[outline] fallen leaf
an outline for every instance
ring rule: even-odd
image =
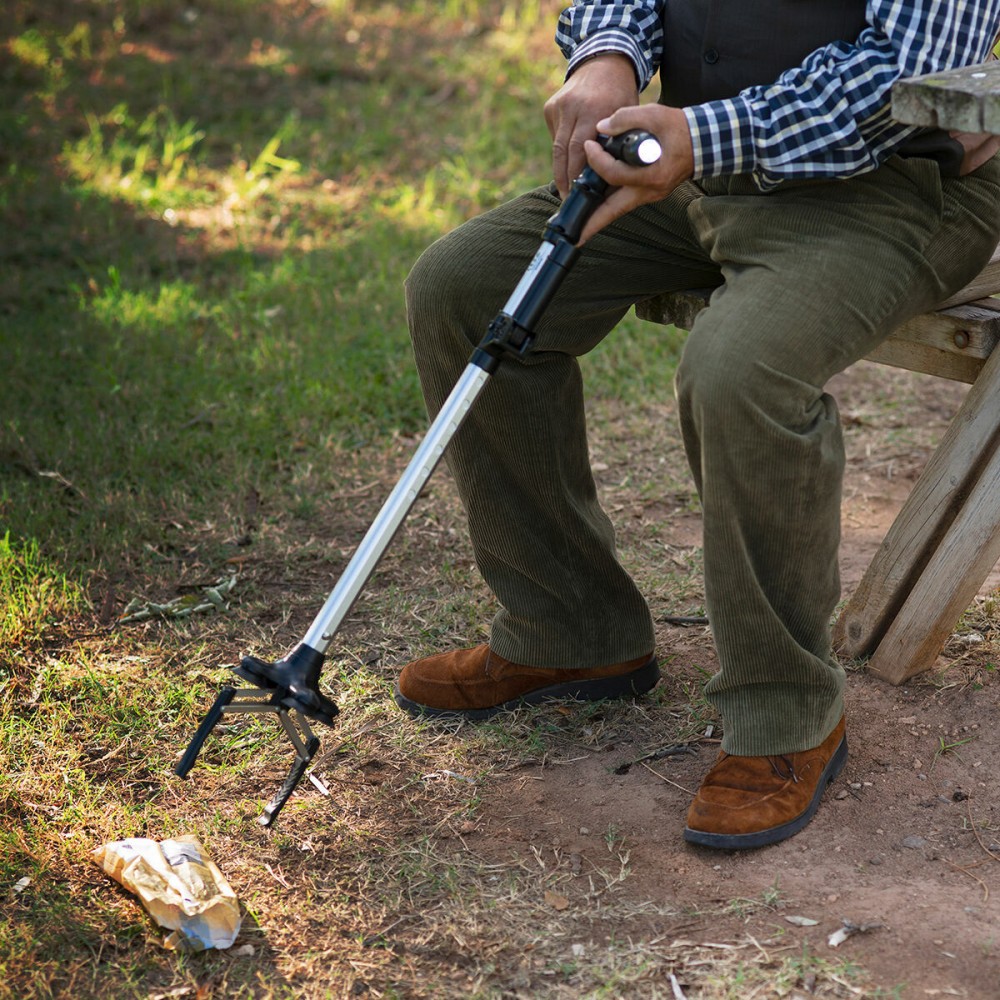
[[[571,903],[566,897],[554,892],[550,890],[546,890],[544,894],[544,900],[546,904],[554,909],[561,911],[567,909]]]
[[[784,919],[789,923],[798,926],[806,927],[809,926],[815,926],[819,923],[817,920],[803,916],[793,915],[787,915]]]

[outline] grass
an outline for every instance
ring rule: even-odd
[[[548,176],[548,140],[539,105],[560,79],[551,39],[559,2],[212,0],[188,7],[164,0],[11,0],[0,9],[0,339],[5,369],[0,466],[0,996],[45,997],[328,996],[443,997],[668,995],[667,972],[718,997],[786,967],[739,940],[740,963],[658,937],[655,922],[686,918],[672,906],[632,901],[627,844],[608,826],[601,862],[582,874],[566,851],[546,854],[544,868],[459,848],[479,821],[485,786],[506,772],[612,746],[643,706],[538,711],[472,730],[411,726],[390,707],[391,663],[485,629],[490,601],[474,573],[453,491],[434,483],[376,578],[364,612],[353,613],[324,679],[346,711],[315,764],[332,795],[296,795],[270,833],[252,821],[287,769],[289,752],[266,723],[240,718],[216,730],[187,785],[169,771],[217,689],[222,667],[247,652],[276,650],[304,627],[409,455],[425,418],[409,354],[401,290],[408,268],[433,237]],[[186,956],[161,951],[159,931],[89,860],[97,844],[130,836],[170,837],[195,829],[241,892],[246,953]],[[631,394],[656,413],[668,405],[679,339],[631,320],[584,364],[596,408]],[[697,663],[645,720],[649,748],[697,737],[709,719]],[[129,602],[161,605],[235,576],[226,611],[118,624]],[[649,588],[696,610],[702,606],[695,551]],[[816,995],[841,996],[835,975],[813,962]],[[670,483],[681,509],[691,509],[690,486]],[[546,891],[571,903],[565,911],[547,904]],[[625,550],[658,541],[624,536]]]
[[[37,540],[31,538],[20,544],[12,542],[8,530],[0,540],[0,592],[7,597],[0,611],[0,648],[9,651],[38,638],[52,622],[52,615],[77,609],[82,604],[82,593],[66,577],[45,564],[41,559]]]

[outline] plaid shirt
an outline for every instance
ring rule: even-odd
[[[759,186],[766,190],[787,179],[848,177],[875,168],[906,140],[923,129],[894,122],[890,113],[890,88],[897,79],[979,63],[988,57],[1000,23],[1000,0],[868,0],[867,27],[853,43],[835,42],[810,54],[799,67],[791,67],[773,84],[748,88],[736,96],[684,109],[693,140],[695,178],[752,172]],[[633,60],[641,90],[649,84],[660,63],[662,47],[661,15],[665,3],[679,0],[635,0],[631,2],[576,0],[560,17],[555,39],[569,60],[568,72],[598,53],[619,52]]]

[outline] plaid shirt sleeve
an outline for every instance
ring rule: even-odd
[[[638,0],[634,2],[601,2],[597,0],[574,0],[573,5],[562,12],[557,26],[556,40],[568,60],[567,76],[586,59],[601,53],[615,52],[628,56],[635,66],[639,89],[643,90],[651,81],[661,61],[662,49],[662,10],[665,0]]]
[[[852,43],[836,42],[812,53],[800,66],[788,69],[774,84],[750,88],[731,98],[685,108],[694,146],[694,177],[752,173],[760,188],[768,190],[784,180],[847,177],[873,169],[920,129],[893,121],[890,114],[890,88],[897,79],[978,63],[988,56],[1000,22],[1000,0],[868,0],[868,28]],[[662,46],[661,12],[663,0],[629,4],[576,0],[560,21],[557,39],[570,60],[570,69],[597,51],[618,51],[633,57],[641,87],[648,84],[659,63]]]
[[[890,115],[890,89],[897,79],[978,63],[988,56],[1000,18],[1000,0],[869,0],[868,11],[869,26],[853,44],[837,42],[811,54],[801,66],[785,72],[773,85],[751,88],[732,98],[685,109],[695,147],[695,177],[750,172],[765,191],[786,179],[847,177],[878,167],[905,139],[922,130],[893,121]]]

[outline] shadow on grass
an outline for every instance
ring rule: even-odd
[[[93,882],[86,911],[81,908],[77,889],[68,884],[25,887],[0,921],[0,935],[4,952],[20,954],[21,963],[5,967],[5,994],[27,999],[44,996],[70,996],[78,998],[143,997],[226,996],[291,997],[297,992],[278,966],[278,956],[254,916],[244,910],[240,934],[231,949],[187,954],[164,950],[160,944],[169,933],[154,922],[135,897],[94,868],[94,877],[85,871],[79,881]]]
[[[36,538],[66,572],[128,575],[180,554],[210,560],[237,530],[250,492],[274,493],[305,464],[328,461],[331,447],[365,443],[395,427],[416,428],[424,418],[406,340],[401,287],[406,270],[443,221],[413,208],[421,174],[435,160],[412,117],[387,125],[385,108],[406,81],[407,101],[422,101],[430,119],[448,114],[427,99],[450,81],[438,58],[416,56],[422,42],[433,52],[433,25],[395,24],[388,13],[367,32],[351,31],[315,4],[209,2],[189,9],[165,2],[14,2],[0,13],[0,34],[9,55],[0,74],[0,223],[7,234],[0,252],[0,329],[7,380],[0,434],[0,523],[17,537]],[[193,522],[212,525],[216,551],[206,555],[190,537]],[[410,196],[394,194],[393,172],[401,171]]]
[[[221,838],[227,828],[214,801],[180,804],[164,779],[190,699],[239,631],[263,631],[258,620],[219,620],[216,626],[107,628],[133,593],[160,600],[231,570],[226,560],[259,551],[257,529],[297,511],[305,525],[318,487],[337,492],[337,456],[422,428],[425,418],[409,356],[402,299],[402,277],[430,238],[520,181],[507,165],[544,133],[535,92],[508,67],[495,95],[504,107],[471,103],[469,62],[487,22],[456,32],[430,6],[212,0],[189,6],[166,0],[12,0],[0,8],[0,351],[0,537],[38,545],[37,565],[90,591],[94,615],[54,608],[40,638],[0,652],[0,828],[17,834],[0,840],[0,974],[17,996],[153,996],[210,985],[214,995],[290,996],[275,954],[249,914],[244,937],[256,954],[175,957],[160,951],[148,917],[84,859],[98,841],[142,833],[155,837],[189,821]],[[278,944],[309,952],[300,903],[282,894],[264,917]],[[283,841],[252,841],[239,821],[238,863],[256,873]],[[263,557],[282,592],[291,589],[280,540]],[[482,164],[487,187],[466,184],[466,149],[496,157]],[[515,129],[522,105],[530,105],[538,130]],[[351,941],[348,903],[331,935]],[[13,900],[5,895],[26,874],[33,883]]]

